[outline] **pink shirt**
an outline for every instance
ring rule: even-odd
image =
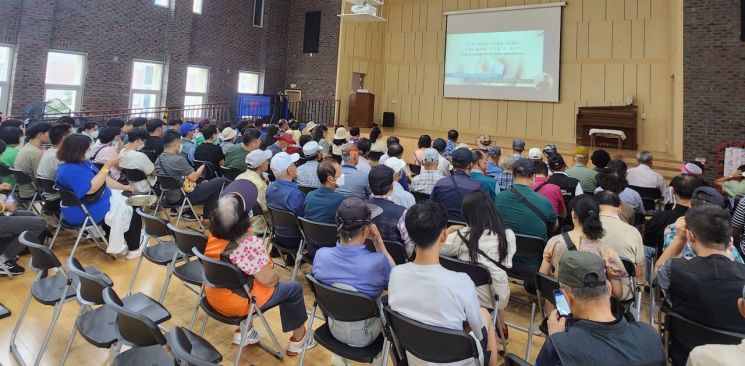
[[[545,184],[548,178],[536,175],[534,178],[534,183],[531,188],[535,191],[538,186],[544,185],[536,192],[538,193],[546,198],[551,204],[556,214],[559,215],[566,210],[566,206],[560,187],[554,184],[550,183]]]

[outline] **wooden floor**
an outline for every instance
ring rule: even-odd
[[[28,271],[23,275],[12,278],[0,277],[0,302],[10,309],[14,315],[0,321],[0,365],[16,365],[9,351],[10,334],[21,310],[35,274]],[[94,266],[109,275],[114,282],[114,288],[120,296],[124,295],[137,260],[127,261],[123,259],[114,260],[104,254],[89,242],[83,242],[75,255],[84,266]],[[33,301],[23,323],[16,343],[27,363],[32,362],[39,348],[52,315],[52,307],[45,307]],[[196,295],[184,287],[174,276],[163,304],[172,313],[172,318],[163,325],[169,329],[175,326],[188,326],[193,308],[197,299]],[[49,345],[40,365],[58,365],[79,308],[77,302],[73,301],[65,304]],[[109,350],[94,348],[78,335],[66,364],[78,366],[106,365]],[[225,365],[232,364],[237,348],[229,345],[235,328],[209,320],[205,336],[223,355]],[[165,269],[144,260],[133,292],[142,292],[157,299],[164,280]],[[255,346],[247,346],[242,355],[240,365],[297,365],[300,357],[286,357],[282,362]],[[506,321],[524,326],[529,323],[530,307],[512,299],[507,308]],[[508,351],[525,356],[527,334],[511,328]],[[307,353],[305,365],[330,365],[331,354],[319,345]],[[62,233],[53,250],[63,264],[69,253],[74,239],[72,232]],[[273,330],[278,337],[281,346],[285,347],[289,339],[289,334],[282,334],[278,308],[266,313]],[[540,337],[534,337],[531,360],[533,362],[544,340]],[[529,299],[528,295],[517,285],[512,285],[513,297]],[[309,311],[312,304],[312,297],[303,279],[305,301]],[[290,272],[278,266],[277,271],[283,280],[287,280]],[[268,335],[259,327],[263,340],[270,342]],[[25,256],[20,261],[25,267],[30,256]],[[197,319],[198,325],[204,315],[201,311]],[[323,321],[316,319],[315,325],[320,325]],[[304,270],[311,270],[306,264]]]

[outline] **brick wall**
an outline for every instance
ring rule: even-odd
[[[731,141],[745,142],[745,44],[739,40],[740,32],[739,0],[685,0],[684,29],[684,159],[705,158],[707,162],[707,178],[711,179],[722,172],[714,172],[717,146],[722,142]]]
[[[340,0],[266,0],[263,28],[253,27],[253,0],[204,0],[202,15],[192,13],[192,0],[173,0],[173,9],[155,6],[151,0],[1,0],[0,42],[13,45],[16,51],[16,65],[13,82],[11,114],[20,115],[27,104],[44,100],[44,82],[47,54],[50,49],[81,52],[88,56],[82,104],[84,110],[128,108],[133,58],[165,62],[163,103],[169,106],[183,105],[187,65],[204,66],[210,69],[208,103],[228,102],[236,90],[239,70],[257,71],[263,74],[261,82],[265,93],[275,93],[286,88],[286,76],[288,68],[304,82],[300,85],[328,98],[333,97],[335,81],[339,22],[336,16]],[[294,52],[298,37],[301,53],[304,9],[325,9],[329,2],[336,4],[334,11],[324,11],[321,52],[315,64],[303,65],[288,61],[287,55]],[[294,19],[290,12],[291,8],[303,13]],[[308,75],[314,67],[316,74]],[[308,86],[311,82],[319,86]]]

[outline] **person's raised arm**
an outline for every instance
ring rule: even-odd
[[[395,266],[396,264],[391,255],[388,253],[381,235],[377,227],[374,223],[369,223],[369,233],[367,238],[373,242],[376,252],[384,255],[388,260],[392,266]]]
[[[98,191],[107,181],[109,171],[112,166],[117,166],[121,157],[117,156],[112,158],[105,162],[103,166],[96,175],[92,178],[91,183],[91,187],[85,194],[92,194]]]
[[[202,165],[191,173],[192,174],[187,175],[186,178],[192,181],[196,182],[202,175],[204,171],[205,167],[204,163],[203,165]]]
[[[279,277],[268,262],[260,271],[253,275],[254,279],[262,285],[266,287],[272,287],[276,286],[279,282]]]
[[[659,269],[668,259],[678,257],[681,255],[687,241],[685,217],[681,217],[676,220],[675,225],[676,235],[667,249],[663,251],[656,263],[654,269],[656,273]]]

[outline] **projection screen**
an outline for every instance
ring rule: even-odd
[[[447,21],[444,78],[444,98],[456,98],[535,101],[559,102],[561,7],[564,3],[553,3],[545,5],[446,13]]]

